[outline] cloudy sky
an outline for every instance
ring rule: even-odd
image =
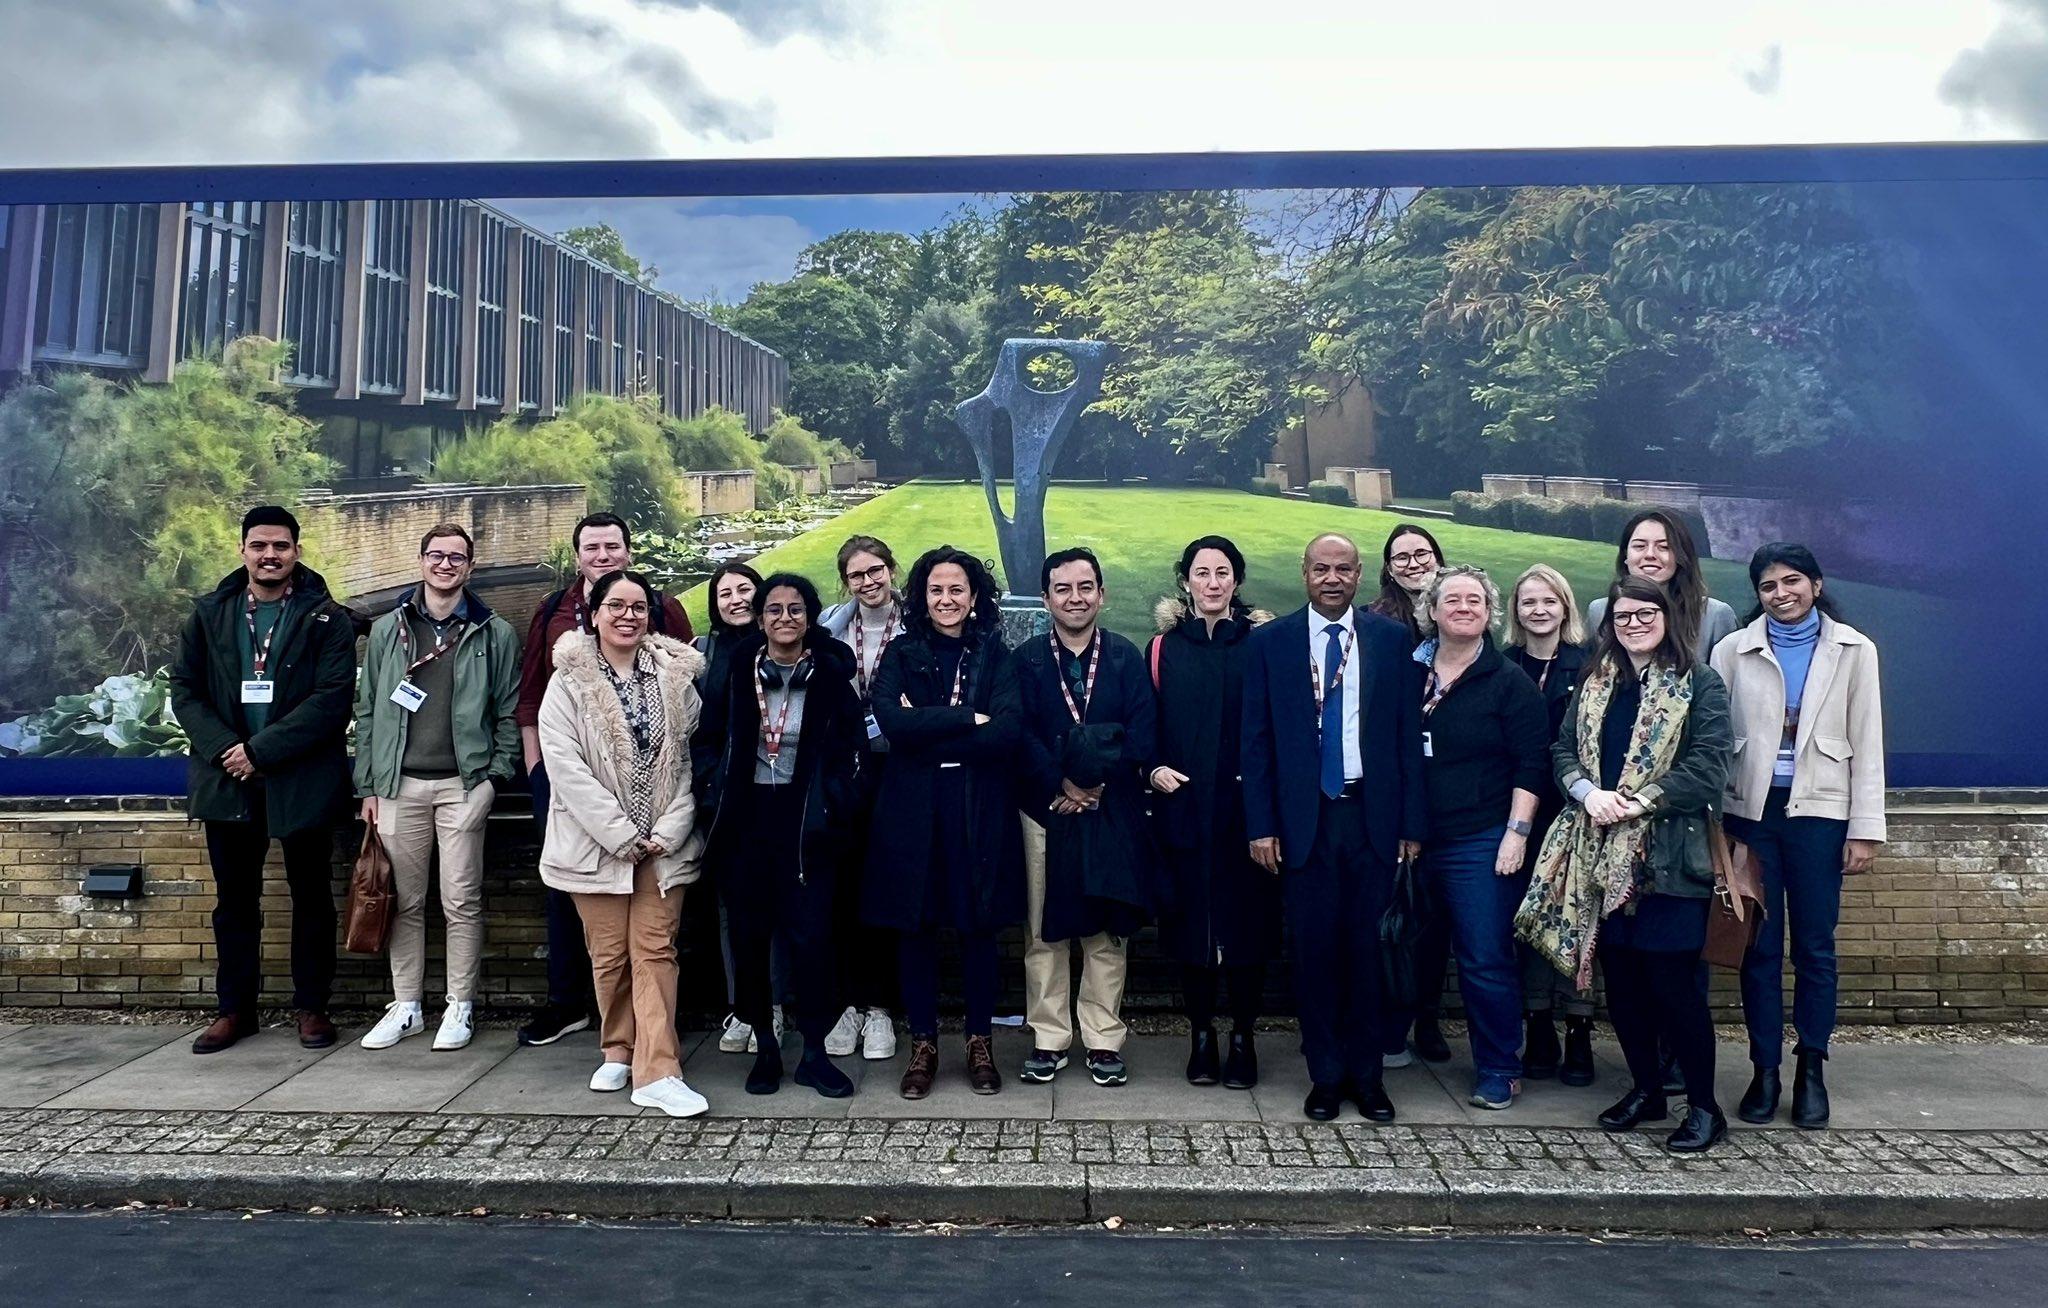
[[[1112,0],[1092,5],[1019,6],[972,0],[126,0],[7,0],[0,4],[0,48],[11,51],[0,90],[0,167],[190,163],[764,157],[1249,149],[1356,149],[2048,138],[2048,0],[1723,0],[1676,20],[1637,0],[1469,0],[1448,4],[1354,0]],[[899,201],[603,205],[685,294],[741,292],[758,277],[783,275],[796,248],[850,219],[915,230],[941,216],[959,197]],[[532,211],[569,220],[580,207],[555,200]]]

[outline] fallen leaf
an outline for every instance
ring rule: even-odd
[[[1124,1221],[1120,1216],[1112,1215],[1102,1222],[1103,1227],[1109,1230],[1119,1230],[1124,1226]]]

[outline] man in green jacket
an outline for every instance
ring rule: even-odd
[[[516,714],[521,643],[511,627],[465,587],[475,564],[471,533],[456,523],[431,527],[420,542],[421,584],[371,628],[356,703],[355,787],[364,821],[376,828],[392,863],[396,905],[389,948],[395,1000],[360,1044],[370,1050],[384,1049],[425,1030],[423,1000],[426,960],[424,909],[431,855],[439,848],[441,901],[447,925],[447,1003],[432,1048],[458,1050],[471,1041],[475,990],[483,941],[482,881],[485,828],[499,782],[514,777],[521,750]]]
[[[171,673],[172,707],[191,740],[187,813],[204,824],[218,900],[212,917],[217,955],[218,1018],[193,1042],[194,1053],[215,1053],[256,1032],[260,989],[263,871],[271,839],[280,839],[292,902],[291,963],[299,1040],[308,1049],[332,1046],[336,1032],[326,1013],[335,968],[336,912],[332,888],[334,829],[345,814],[350,791],[346,736],[355,666],[355,635],[350,613],[332,600],[323,577],[300,564],[299,524],[287,509],[261,505],[244,515],[241,552],[245,565],[196,602]]]

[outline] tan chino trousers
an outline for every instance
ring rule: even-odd
[[[1071,1048],[1077,1016],[1085,1050],[1121,1051],[1129,1029],[1119,1014],[1126,980],[1125,942],[1104,932],[1075,941],[1046,942],[1041,936],[1046,888],[1046,833],[1043,826],[1024,815],[1022,822],[1027,889],[1029,934],[1024,955],[1026,1019],[1033,1032],[1036,1048],[1060,1052]],[[1082,970],[1078,1000],[1072,995],[1072,950],[1077,942],[1082,954]]]
[[[676,939],[685,887],[679,886],[662,895],[653,858],[637,866],[631,895],[577,893],[572,896],[582,920],[600,1016],[600,1039],[605,1061],[631,1064],[634,1089],[681,1074],[680,1053],[675,1025],[678,978]]]
[[[446,924],[446,996],[450,1003],[474,1001],[485,931],[482,899],[485,829],[496,791],[488,779],[465,792],[461,779],[426,780],[402,776],[397,797],[378,801],[377,830],[393,867],[394,911],[389,946],[394,998],[404,1002],[423,1002],[427,954],[424,912],[432,859],[438,848],[441,903]]]

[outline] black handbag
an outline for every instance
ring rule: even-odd
[[[1379,924],[1379,937],[1384,1007],[1407,1010],[1418,1005],[1420,986],[1418,961],[1421,939],[1434,911],[1416,858],[1399,860],[1394,871],[1389,902]]]

